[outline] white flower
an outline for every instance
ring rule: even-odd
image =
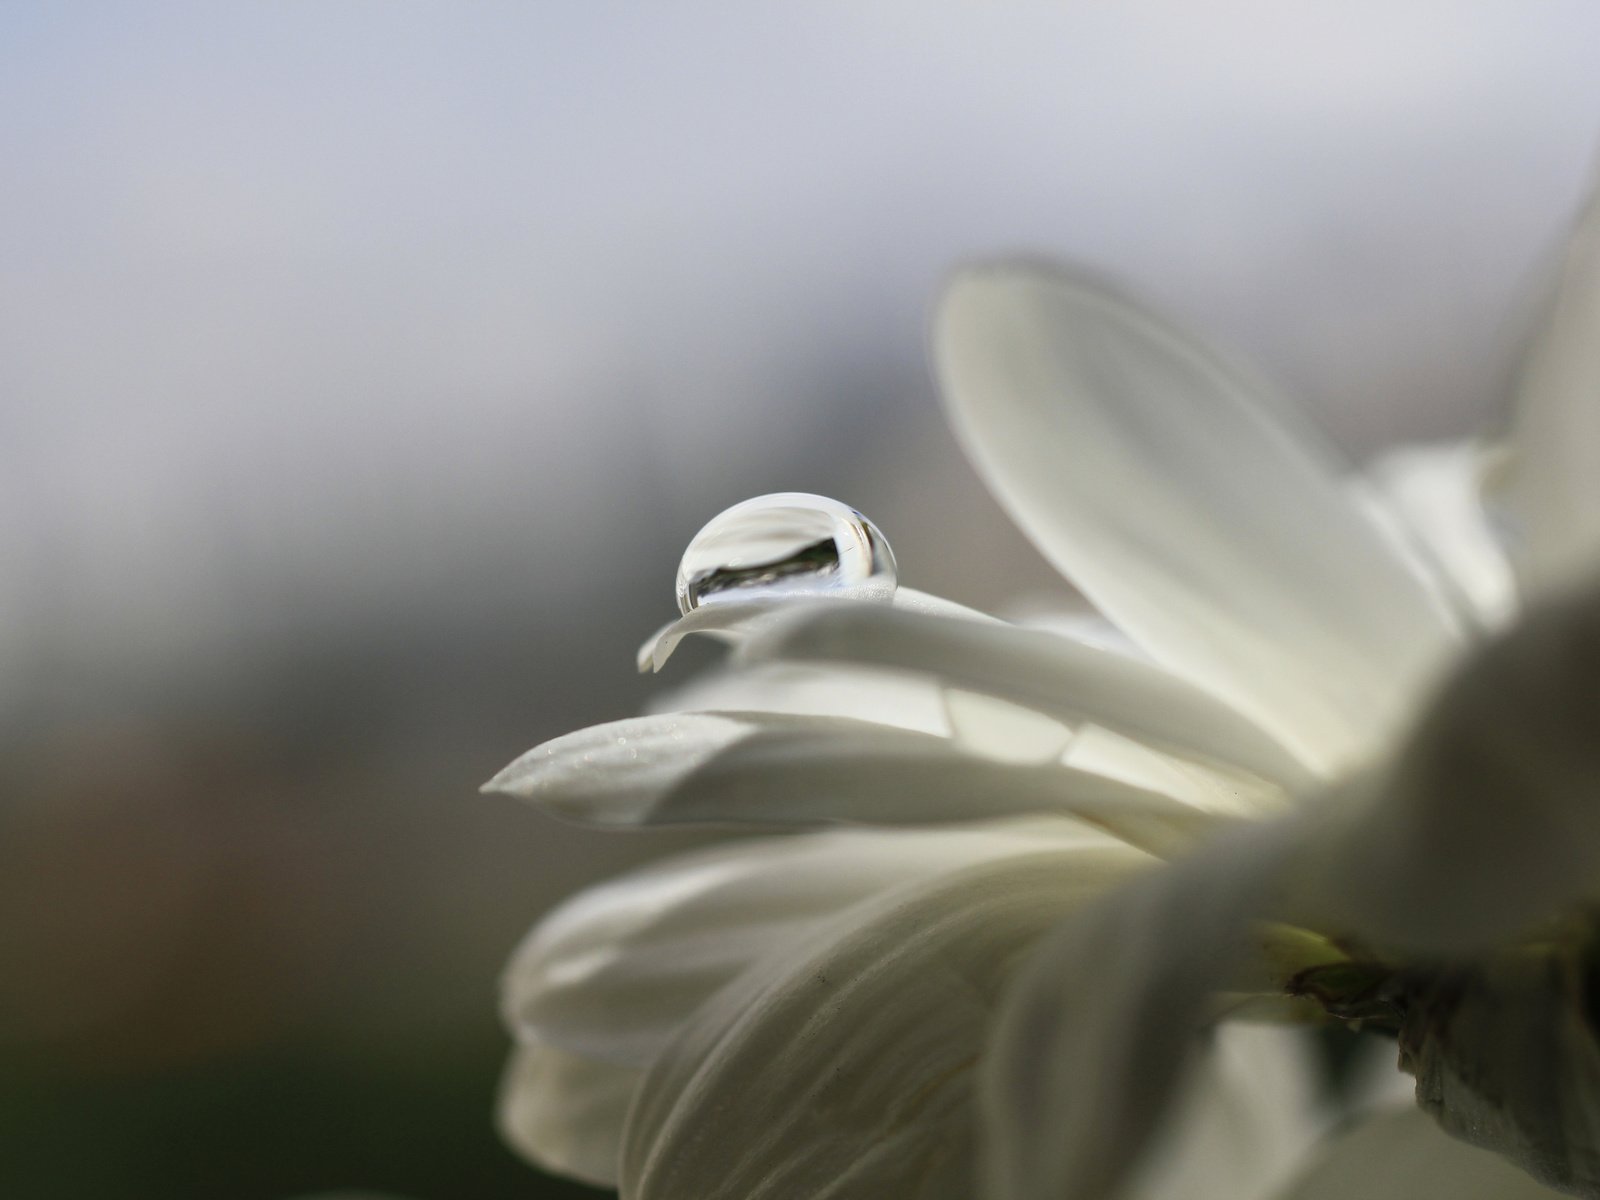
[[[1543,602],[1600,560],[1600,335],[1600,222],[1591,214],[1575,240],[1556,307],[1527,368],[1504,444],[1407,452],[1355,477],[1256,378],[1099,285],[1037,265],[982,267],[955,280],[936,319],[936,362],[958,433],[991,487],[1023,529],[1119,632],[1075,636],[1001,623],[901,588],[890,604],[726,595],[693,610],[646,643],[641,662],[658,665],[692,632],[738,641],[733,667],[673,697],[669,711],[582,731],[534,749],[488,784],[571,819],[609,825],[857,826],[718,845],[585,892],[536,926],[508,969],[504,1012],[519,1042],[502,1097],[502,1126],[533,1159],[643,1200],[773,1197],[1402,1197],[1540,1196],[1545,1190],[1495,1158],[1446,1139],[1416,1112],[1386,1115],[1342,1138],[1292,1194],[1282,1190],[1322,1131],[1299,1044],[1284,1031],[1215,1023],[1220,1013],[1317,1002],[1332,1012],[1394,1016],[1436,1116],[1570,1187],[1584,1183],[1600,1122],[1552,1073],[1495,1060],[1496,1012],[1543,1035],[1564,1019],[1557,1057],[1594,1042],[1569,991],[1530,984],[1490,951],[1592,896],[1600,854],[1600,752],[1600,631],[1593,601]],[[1534,1085],[1549,1111],[1526,1116]]]

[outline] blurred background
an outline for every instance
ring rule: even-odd
[[[890,534],[906,583],[981,605],[1058,586],[975,483],[943,428],[924,360],[924,318],[943,272],[971,255],[1031,249],[1092,263],[1264,363],[1357,459],[1393,441],[1453,435],[1493,418],[1525,318],[1600,145],[1600,11],[1586,1],[1469,3],[807,4],[19,3],[0,5],[0,1031],[0,1195],[92,1200],[260,1199],[356,1185],[432,1200],[596,1194],[537,1176],[498,1145],[488,1118],[504,1045],[493,1014],[499,965],[535,915],[575,887],[682,841],[583,834],[474,789],[538,740],[635,710],[652,686],[632,673],[633,647],[673,612],[672,572],[689,535],[720,508],[760,491],[817,490],[859,506]]]

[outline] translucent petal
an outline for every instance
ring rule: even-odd
[[[1592,590],[1534,610],[1516,629],[1484,648],[1447,687],[1393,769],[1355,780],[1323,804],[1239,831],[1081,913],[1050,938],[1019,980],[1000,1020],[992,1066],[994,1190],[1009,1200],[1084,1200],[1113,1193],[1158,1119],[1185,1058],[1186,1038],[1250,953],[1248,933],[1256,919],[1275,918],[1409,955],[1471,954],[1531,933],[1540,923],[1600,896],[1600,748],[1593,735],[1600,709],[1600,591]],[[1592,1130],[1536,1116],[1553,1093],[1540,1062],[1565,1061],[1564,1086],[1576,1079],[1576,1056],[1533,1053],[1520,1036],[1501,1055],[1439,1059],[1450,1079],[1469,1081],[1440,1097],[1440,1117],[1529,1162],[1585,1162]]]
[[[533,929],[508,966],[503,988],[503,1016],[518,1037],[624,1065],[645,1066],[702,1001],[760,959],[789,953],[821,924],[859,902],[897,888],[983,863],[1036,853],[1041,849],[1105,845],[1106,840],[1064,822],[1006,822],[933,831],[841,831],[735,843],[681,856],[592,888],[559,907]]]
[[[1323,850],[1324,869],[1301,880],[1302,889],[1319,888],[1319,904],[1370,938],[1412,952],[1453,953],[1475,950],[1518,935],[1574,904],[1600,897],[1600,794],[1600,587],[1593,586],[1535,607],[1513,630],[1488,644],[1447,681],[1394,765],[1354,786],[1366,795],[1366,813]]]
[[[684,638],[693,634],[704,634],[737,643],[774,621],[802,608],[826,608],[838,605],[857,606],[850,600],[812,600],[792,597],[760,600],[726,600],[697,609],[661,627],[644,642],[637,653],[636,662],[640,672],[661,669]],[[901,586],[895,593],[891,605],[870,605],[909,612],[931,614],[995,624],[995,617],[947,600]]]
[[[988,1193],[1005,1200],[1099,1200],[1120,1193],[1165,1123],[1197,1045],[1197,1034],[1212,1012],[1212,996],[1253,971],[1255,918],[1271,910],[1292,849],[1306,838],[1301,820],[1259,823],[1119,890],[1066,921],[1045,939],[1011,988],[998,1019],[983,1075]]]
[[[1414,693],[1456,641],[1452,616],[1347,495],[1338,469],[1310,431],[1293,423],[1262,384],[1142,309],[1079,277],[1045,267],[1014,264],[969,270],[950,284],[933,335],[938,371],[958,435],[993,491],[1043,553],[1111,620],[1157,657],[1228,700],[1316,766],[1332,768],[1363,757],[1395,727]]]
[[[634,1200],[743,1200],[755,1196],[802,1196],[819,1200],[963,1200],[974,1193],[971,1073],[995,1004],[1013,968],[1037,938],[1063,914],[1139,867],[1139,858],[1111,848],[1050,853],[972,869],[913,891],[899,892],[819,934],[804,952],[747,974],[704,1006],[651,1069],[630,1116],[623,1154],[623,1189]]]
[[[1482,482],[1494,453],[1475,442],[1408,447],[1388,451],[1367,467],[1367,474],[1404,532],[1404,539],[1419,559],[1419,567],[1437,579],[1442,590],[1468,613],[1475,625],[1490,629],[1502,627],[1514,614],[1516,606],[1515,582],[1506,553],[1493,530],[1481,499]]]
[[[1043,764],[1058,761],[1067,750],[1074,737],[1074,730],[1063,722],[1029,708],[983,693],[947,687],[943,693],[946,716],[956,745],[972,752],[1010,762]]]
[[[1319,1097],[1320,1070],[1307,1039],[1299,1030],[1230,1022],[1208,1033],[1188,1079],[1175,1097],[1166,1121],[1156,1132],[1119,1200],[1273,1200],[1327,1130],[1330,1117]]]
[[[1192,758],[1160,752],[1139,741],[1092,724],[1079,725],[1063,759],[1063,764],[1162,794],[1208,812],[1243,817],[1257,817],[1286,811],[1293,801],[1289,793],[1264,783],[1258,776],[1217,763],[1203,763]]]
[[[1021,612],[1006,611],[999,614],[1018,626],[1050,632],[1076,642],[1138,658],[1148,658],[1144,651],[1121,630],[1101,614],[1091,611],[1076,611],[1064,612],[1057,609],[1036,609],[1024,605]]]
[[[709,713],[642,717],[580,730],[530,751],[486,784],[484,790],[521,797],[563,818],[604,825],[877,823],[892,824],[981,820],[1032,813],[1075,817],[1163,855],[1183,851],[1228,818],[1116,779],[1055,764],[1015,764],[966,754],[946,738],[848,719],[765,713]]]
[[[544,1169],[608,1188],[616,1184],[621,1133],[626,1113],[643,1076],[642,1070],[569,1054],[545,1043],[529,1042],[515,1048],[502,1080],[495,1118],[503,1139],[523,1156]]]
[[[1302,787],[1310,780],[1306,768],[1271,735],[1220,700],[1149,662],[1045,632],[998,624],[986,625],[852,604],[791,614],[742,648],[743,659],[849,663],[929,672],[946,687],[983,692],[1070,725],[1086,721],[1158,748],[1239,767],[1291,788]]]
[[[1600,566],[1600,197],[1591,198],[1572,236],[1548,317],[1525,362],[1512,415],[1508,464],[1494,495],[1505,516],[1519,580],[1531,594],[1556,588]]]
[[[928,678],[911,673],[853,668],[847,665],[774,662],[704,672],[682,686],[656,696],[648,706],[651,713],[742,711],[845,717],[945,736],[950,732],[941,688]]]

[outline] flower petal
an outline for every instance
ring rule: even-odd
[[[1274,738],[1220,700],[1152,663],[1042,631],[884,610],[865,605],[814,607],[774,623],[740,650],[745,661],[773,659],[807,662],[837,662],[930,672],[945,686],[987,693],[1068,724],[1088,722],[1162,750],[1238,767],[1289,788],[1303,788],[1310,778],[1305,767]]]
[[[512,959],[503,984],[503,1017],[517,1037],[623,1065],[647,1065],[701,1003],[758,959],[787,953],[824,922],[857,903],[897,887],[990,862],[1050,849],[1108,843],[1067,822],[1004,822],[939,831],[843,831],[728,844],[671,859],[585,891],[551,913],[534,928]]]
[[[661,627],[643,643],[636,655],[636,664],[641,672],[661,669],[685,637],[698,633],[736,642],[758,631],[772,621],[802,608],[854,605],[862,602],[844,599],[799,599],[789,596],[756,600],[723,600],[704,605]],[[934,614],[988,623],[997,622],[992,616],[945,599],[901,586],[895,591],[891,605],[874,605],[903,611]]]
[[[1280,1200],[1534,1200],[1551,1200],[1563,1194],[1550,1190],[1494,1154],[1456,1140],[1440,1131],[1426,1115],[1413,1108],[1398,1108],[1370,1116],[1331,1140],[1296,1184],[1283,1192]]]
[[[1244,817],[1258,817],[1286,811],[1291,803],[1290,794],[1250,773],[1217,764],[1205,764],[1193,758],[1161,752],[1144,743],[1090,723],[1078,726],[1063,760],[1063,764],[1159,793],[1206,812]]]
[[[1453,643],[1451,618],[1370,521],[1350,502],[1339,473],[1310,431],[1292,425],[1263,385],[1143,310],[1080,277],[1039,266],[1011,265],[968,270],[950,285],[936,320],[936,364],[958,435],[993,491],[1043,553],[1112,620],[1158,658],[1212,689],[1319,767],[1332,768],[1365,754],[1400,719],[1413,690]]]
[[[1229,1022],[1211,1031],[1183,1090],[1175,1097],[1167,1124],[1159,1130],[1121,1196],[1125,1200],[1272,1200],[1327,1130],[1328,1114],[1317,1093],[1321,1075],[1307,1038],[1297,1029]]]
[[[1028,603],[1024,597],[1019,611],[1009,611],[1002,614],[1009,621],[1024,628],[1043,630],[1081,644],[1112,651],[1129,657],[1149,659],[1144,650],[1121,630],[1096,610],[1063,611],[1055,606],[1046,607]]]
[[[1318,903],[1354,930],[1404,951],[1438,954],[1471,951],[1520,934],[1575,903],[1600,896],[1600,716],[1600,586],[1545,601],[1508,633],[1483,647],[1443,688],[1392,768],[1358,785],[1368,793],[1366,813],[1323,851],[1323,867],[1301,883],[1319,889]]]
[[[1061,761],[1075,739],[1077,731],[1065,723],[1027,707],[984,693],[946,687],[942,692],[944,707],[953,743],[961,749],[1006,762],[1042,764]]]
[[[519,1153],[541,1168],[600,1186],[616,1186],[621,1132],[627,1111],[643,1077],[643,1070],[575,1056],[543,1043],[532,1042],[516,1046],[503,1078],[495,1117],[503,1139]]]
[[[1600,706],[1600,588],[1537,607],[1518,627],[1489,645],[1449,684],[1392,771],[1360,778],[1322,804],[1238,831],[1086,910],[1051,936],[1020,978],[1001,1018],[987,1082],[992,1099],[993,1191],[1006,1200],[1087,1200],[1113,1194],[1161,1113],[1209,994],[1223,990],[1248,956],[1247,932],[1256,919],[1276,919],[1413,955],[1468,954],[1517,936],[1600,892],[1600,746],[1593,735]],[[1453,1100],[1446,1089],[1440,1114],[1515,1154],[1519,1145],[1466,1108],[1474,1089],[1466,1085]],[[1479,1063],[1471,1069],[1479,1080],[1496,1078]],[[1494,1094],[1506,1104],[1508,1087],[1496,1084]]]
[[[1280,919],[1414,953],[1467,952],[1520,933],[1583,897],[1594,897],[1600,864],[1600,759],[1593,740],[1593,714],[1600,711],[1600,610],[1591,597],[1567,614],[1585,627],[1582,639],[1553,637],[1552,618],[1535,618],[1494,646],[1451,688],[1393,776],[1365,780],[1331,803],[1237,832],[1080,914],[1050,938],[1018,981],[1000,1021],[988,1084],[993,1106],[994,1194],[1007,1200],[1087,1200],[1113,1194],[1162,1113],[1210,994],[1224,990],[1247,957],[1246,932],[1256,918]],[[1447,1095],[1441,1120],[1470,1120],[1473,1114]],[[1478,1121],[1502,1150],[1518,1147]]]
[[[751,711],[850,718],[945,736],[950,733],[942,691],[932,680],[909,673],[854,668],[829,664],[819,665],[773,662],[703,672],[681,686],[656,696],[649,704],[650,713]]]
[[[848,913],[801,953],[752,970],[703,1006],[648,1074],[628,1120],[623,1155],[622,1190],[634,1200],[744,1200],[757,1195],[834,1200],[890,1196],[907,1200],[963,1200],[974,1193],[971,1072],[995,1003],[1014,965],[1044,930],[1079,903],[1140,866],[1139,855],[1103,848],[1042,854],[970,870],[922,888],[893,893],[871,908]]]
[[[964,753],[946,738],[849,719],[768,713],[692,713],[636,718],[578,731],[536,748],[497,775],[484,789],[527,799],[560,817],[603,825],[883,823],[891,824],[981,820],[1020,814],[1052,814],[1080,819],[1162,854],[1180,852],[1227,819],[1118,779],[1061,765],[1007,763]]]
[[[1249,971],[1254,918],[1272,913],[1291,850],[1304,843],[1307,815],[1250,827],[1120,889],[1062,924],[1045,939],[1014,983],[999,1016],[983,1072],[988,1194],[1004,1200],[1098,1200],[1121,1194],[1146,1147],[1163,1125],[1216,993]]]
[[[1547,319],[1525,362],[1512,416],[1510,461],[1495,495],[1506,513],[1518,577],[1527,590],[1539,591],[1562,585],[1600,564],[1600,195],[1592,196],[1569,242],[1560,280]]]
[[[1514,614],[1516,603],[1515,583],[1505,551],[1492,530],[1482,500],[1482,482],[1494,453],[1476,442],[1443,445],[1407,446],[1388,451],[1368,466],[1366,473],[1404,531],[1401,543],[1413,549],[1420,569],[1436,580],[1441,590],[1481,628],[1501,628]]]
[[[751,711],[820,716],[843,716],[952,738],[958,748],[982,756],[1016,762],[1053,761],[1140,787],[1210,812],[1247,816],[1280,809],[1288,802],[1283,790],[1244,770],[1166,753],[1088,722],[1069,727],[1060,716],[1051,717],[992,695],[954,687],[925,672],[834,664],[778,661],[740,663],[736,668],[712,671],[658,697],[649,707],[653,713]]]

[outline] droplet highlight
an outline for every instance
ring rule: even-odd
[[[680,562],[676,585],[679,608],[684,615],[703,605],[723,600],[822,596],[883,601],[892,599],[898,580],[893,552],[880,530],[860,512],[833,499],[808,493],[775,493],[751,499],[729,508],[707,523],[692,539]]]

